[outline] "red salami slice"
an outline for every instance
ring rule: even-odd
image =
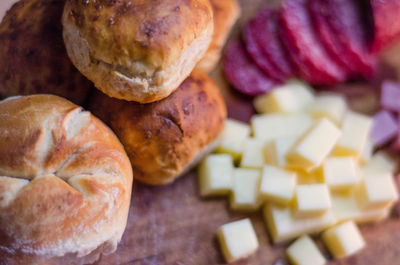
[[[224,59],[223,64],[223,68],[226,76],[229,82],[239,91],[245,94],[253,96],[264,93],[269,91],[279,83],[272,79],[259,69],[258,67],[249,57],[242,42],[238,41],[229,43],[225,51]]]
[[[258,44],[262,52],[277,69],[287,78],[291,77],[293,74],[293,68],[290,62],[288,55],[285,50],[279,38],[279,32],[278,34],[279,24],[278,20],[279,18],[279,12],[274,10],[264,9],[257,16],[252,22],[253,31],[256,32],[255,36],[257,44]]]
[[[301,78],[314,85],[328,85],[340,83],[347,79],[348,73],[345,69],[339,66],[330,56],[324,48],[316,35],[306,5],[308,0],[286,0],[283,3],[280,15],[282,33],[281,37],[290,54],[290,57],[296,66]]]
[[[400,38],[400,0],[370,0],[372,9],[372,13],[374,25],[374,41],[372,50],[375,52],[378,52],[398,38]]]
[[[318,2],[325,2],[326,7],[322,8],[320,12],[327,20],[328,24],[337,38],[343,49],[341,55],[346,61],[350,69],[356,73],[358,73],[367,78],[374,77],[376,62],[375,58],[368,50],[368,44],[366,28],[361,16],[361,9],[355,0],[327,0]]]
[[[353,63],[349,62],[347,57],[343,56],[344,52],[344,47],[339,41],[338,37],[334,34],[329,25],[327,20],[326,15],[329,11],[327,8],[326,1],[316,0],[311,0],[309,3],[309,8],[313,22],[314,28],[320,40],[324,47],[330,54],[335,61],[341,66],[349,71],[352,71],[352,64]],[[357,69],[353,69],[357,72]]]
[[[278,80],[283,81],[286,79],[286,76],[277,69],[274,64],[270,61],[268,57],[264,55],[261,49],[256,40],[256,35],[259,34],[255,31],[254,24],[254,20],[251,20],[245,27],[243,31],[243,37],[246,49],[248,53],[253,60],[259,67],[262,70],[270,77]]]

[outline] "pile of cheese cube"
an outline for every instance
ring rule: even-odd
[[[199,183],[201,196],[229,195],[231,209],[236,210],[254,211],[262,208],[269,233],[274,243],[291,240],[303,235],[324,232],[322,239],[335,257],[342,257],[353,254],[363,247],[364,243],[355,223],[374,222],[381,220],[389,215],[392,205],[399,199],[393,176],[396,164],[383,151],[372,155],[373,149],[369,136],[374,121],[369,117],[349,110],[344,98],[337,94],[323,94],[315,96],[309,87],[301,83],[292,82],[276,89],[270,93],[257,97],[254,102],[255,107],[259,114],[252,117],[250,125],[234,120],[228,120],[221,138],[221,142],[215,153],[206,157],[199,167]],[[258,246],[250,221],[244,221],[238,224],[225,224],[218,233],[227,262],[247,256],[256,250]],[[294,264],[324,264],[325,260],[309,238],[303,236],[288,248],[288,256]]]

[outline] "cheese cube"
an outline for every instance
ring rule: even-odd
[[[314,118],[327,118],[336,124],[340,125],[347,107],[346,99],[342,95],[336,94],[326,94],[322,95],[316,97],[314,101],[306,107],[306,111]]]
[[[308,104],[312,102],[314,98],[314,96],[310,88],[306,84],[298,82],[291,82],[281,86],[277,87],[272,91],[263,95],[256,97],[254,101],[254,106],[258,113],[268,113],[279,112],[286,113],[297,112],[301,110]]]
[[[294,214],[296,218],[313,217],[322,215],[328,211],[332,206],[330,195],[328,187],[326,184],[313,184],[309,185],[298,185],[295,189]]]
[[[275,203],[283,205],[287,205],[291,201],[293,197],[296,184],[296,174],[288,171],[283,170],[279,168],[271,166],[264,166],[262,174],[262,178],[260,188],[260,195],[264,200]]]
[[[322,167],[322,171],[324,183],[326,183],[332,191],[338,191],[347,190],[352,187],[357,183],[359,179],[357,175],[357,169],[356,171],[357,164],[353,157],[332,157],[331,158],[327,158],[324,162]]]
[[[288,257],[290,261],[293,265],[322,265],[326,264],[326,260],[319,250],[317,246],[309,236],[303,236],[298,239],[289,246],[286,251]]]
[[[254,229],[250,220],[247,218],[241,220],[222,225],[218,230],[217,235],[224,256],[227,262],[229,263],[248,256],[254,253],[258,249],[259,245]]]
[[[360,163],[364,165],[368,163],[371,159],[373,154],[373,151],[374,147],[371,139],[369,137],[366,142],[362,152],[361,155],[360,159]]]
[[[242,154],[246,138],[250,135],[250,127],[248,124],[232,119],[228,119],[225,124],[225,128],[221,134],[220,143],[216,151],[220,153],[227,153],[233,155],[234,159],[238,159]]]
[[[248,169],[236,168],[233,172],[233,192],[231,196],[230,203],[231,209],[238,210],[257,210],[261,203],[259,195],[259,187],[261,176],[261,171],[253,169]]]
[[[335,145],[340,136],[340,131],[333,123],[326,119],[322,119],[314,125],[294,146],[291,150],[286,156],[286,159],[289,164],[294,166],[298,166],[308,170],[318,167],[331,151]]]
[[[297,137],[284,137],[282,138],[278,138],[267,143],[264,148],[264,156],[266,163],[275,166],[283,167],[287,165],[286,159],[285,157],[291,148],[295,143],[297,139]]]
[[[304,234],[309,234],[318,233],[330,226],[336,224],[336,218],[331,210],[330,210],[323,215],[319,217],[305,218],[297,219],[293,217],[291,211],[289,207],[281,208],[283,207],[276,206],[270,203],[267,203],[264,208],[263,212],[265,221],[267,225],[268,230],[271,236],[274,243],[278,243],[293,239]]]
[[[247,138],[244,149],[240,165],[241,167],[250,168],[257,168],[261,169],[264,165],[264,155],[263,150],[264,142],[258,139],[254,138]]]
[[[369,135],[372,128],[373,122],[372,118],[364,115],[349,111],[345,115],[342,125],[342,134],[338,141],[332,154],[339,156],[354,156],[357,158],[359,158],[366,144]]]
[[[325,244],[328,248],[332,255],[336,258],[341,258],[349,256],[354,254],[359,251],[365,247],[365,242],[359,230],[354,222],[349,221],[344,223],[343,223],[329,229],[322,234],[322,238]]]
[[[361,181],[360,185],[356,188],[355,193],[356,199],[358,204],[360,208],[364,210],[371,209],[384,209],[391,206],[395,202],[398,200],[398,194],[394,179],[391,174],[382,174],[384,175],[367,176]]]
[[[227,154],[213,154],[208,156],[203,160],[199,166],[198,171],[200,194],[201,196],[218,195],[223,195],[228,193],[232,189],[233,185],[233,164],[232,157]]]
[[[297,113],[293,114],[276,114],[254,115],[251,120],[251,124],[253,129],[254,136],[259,139],[264,140],[266,144],[269,141],[279,138],[286,137],[299,136],[303,134],[312,126],[313,122],[312,118],[308,115],[304,113]]]
[[[332,203],[332,207],[334,214],[338,220],[338,222],[342,222],[352,220],[357,223],[366,223],[377,222],[387,218],[390,213],[390,208],[374,210],[375,209],[369,210],[361,210],[356,201],[354,195],[346,195],[348,196],[340,195],[334,195],[331,197]]]
[[[372,157],[368,163],[363,167],[361,169],[362,174],[365,176],[375,175],[379,175],[388,173],[392,173],[394,172],[396,168],[396,164],[394,160],[392,160],[389,156],[382,152],[379,152],[372,156]]]

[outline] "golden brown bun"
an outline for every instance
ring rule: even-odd
[[[223,127],[226,116],[226,107],[218,88],[208,76],[199,70],[192,73],[171,96],[161,101],[144,105],[134,102],[129,102],[110,98],[98,92],[91,99],[89,108],[112,128],[119,138],[124,146],[131,161],[135,179],[147,184],[154,185],[168,184],[191,167],[193,160],[198,159],[198,154],[217,139]]]
[[[102,0],[95,1],[67,0],[62,18],[64,29],[63,34],[68,53],[75,66],[88,78],[93,81],[96,87],[111,97],[144,103],[153,102],[164,98],[171,94],[190,73],[203,56],[209,45],[213,31],[213,15],[211,6],[208,0],[123,0],[116,1]]]
[[[238,18],[240,14],[240,7],[237,0],[210,0],[213,9],[214,19],[214,31],[210,45],[206,53],[197,66],[200,69],[206,72],[210,72],[215,67],[219,60],[221,56],[221,51],[232,28]]]
[[[0,102],[0,258],[1,264],[35,264],[44,259],[71,253],[81,257],[99,249],[104,253],[109,253],[115,250],[125,228],[129,209],[132,180],[132,169],[128,158],[121,144],[109,128],[88,112],[60,97],[49,95],[36,95],[10,98]],[[30,263],[24,263],[28,257]]]
[[[10,9],[0,25],[0,98],[18,95],[24,95],[45,93],[54,94],[67,98],[75,103],[80,104],[84,102],[88,94],[89,90],[93,87],[92,83],[79,73],[70,61],[68,57],[63,43],[61,19],[64,4],[64,0],[21,0]]]

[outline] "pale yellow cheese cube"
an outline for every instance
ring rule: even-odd
[[[361,172],[363,176],[378,175],[389,173],[393,174],[396,168],[396,164],[395,161],[386,154],[381,151],[373,155],[369,161],[365,166],[361,168]]]
[[[303,113],[295,113],[293,114],[274,114],[254,115],[251,120],[251,123],[254,135],[256,138],[264,140],[266,142],[279,138],[286,137],[299,136],[305,133],[313,124],[313,120],[310,115]]]
[[[204,159],[199,166],[198,171],[200,194],[201,196],[218,195],[225,195],[232,189],[233,185],[233,169],[234,169],[232,157],[227,154],[211,154]]]
[[[340,136],[341,132],[333,123],[328,120],[324,118],[319,121],[297,142],[291,150],[286,156],[286,159],[289,165],[298,166],[303,168],[306,170],[310,170],[319,166],[332,150]]]
[[[339,156],[353,156],[359,158],[366,144],[369,135],[372,128],[373,121],[371,117],[353,112],[349,111],[345,115],[342,125],[342,134],[337,143],[334,150],[333,149],[333,154]]]
[[[327,118],[336,124],[341,124],[345,111],[346,113],[347,106],[346,99],[341,95],[331,93],[333,94],[327,94],[321,95],[316,97],[315,100],[306,107],[306,111],[315,118]]]
[[[355,190],[355,195],[357,202],[359,206],[362,210],[373,209],[384,209],[391,206],[395,202],[398,200],[398,194],[394,179],[392,175],[387,173],[387,174],[371,176],[365,176],[361,182]]]
[[[259,193],[259,188],[261,177],[261,170],[236,168],[233,172],[233,192],[230,199],[230,205],[231,209],[238,210],[244,210],[249,211],[258,209],[261,203]]]
[[[296,218],[313,217],[322,215],[328,211],[332,206],[329,190],[327,184],[312,184],[310,185],[298,185],[295,189],[294,214]]]
[[[322,238],[325,244],[331,253],[335,258],[341,258],[353,255],[361,250],[365,247],[365,242],[358,228],[355,223],[351,221],[347,221],[338,225],[327,230],[322,234]]]
[[[373,155],[373,150],[374,148],[372,140],[369,137],[366,142],[360,157],[360,163],[363,165],[367,164],[371,159]]]
[[[365,223],[378,222],[388,217],[390,213],[390,208],[382,209],[374,210],[376,209],[368,210],[361,210],[356,201],[354,196],[352,195],[334,195],[331,197],[332,203],[332,208],[335,215],[339,222],[343,222],[345,221],[352,220],[357,223]]]
[[[260,195],[262,199],[271,202],[283,205],[287,205],[292,199],[294,195],[294,191],[296,186],[296,174],[276,167],[270,166],[264,166],[262,174],[262,178],[260,188]]]
[[[357,175],[357,163],[353,157],[330,157],[325,160],[322,167],[322,171],[324,183],[326,183],[332,191],[340,191],[347,190],[353,187],[358,183],[359,179]]]
[[[322,265],[326,264],[326,260],[312,239],[308,236],[302,236],[294,242],[286,249],[286,253],[292,265]]]
[[[238,159],[242,154],[246,138],[249,137],[251,129],[249,125],[240,121],[235,120],[231,119],[227,119],[224,130],[222,132],[220,138],[220,143],[216,151],[220,153],[227,153],[233,155],[234,159]]]
[[[286,158],[285,157],[298,138],[299,137],[284,137],[282,138],[278,138],[267,143],[264,148],[264,156],[266,163],[270,165],[282,167],[287,166]]]
[[[310,87],[304,83],[296,82],[290,82],[286,84],[278,87],[272,91],[268,93],[262,95],[255,98],[254,103],[255,108],[258,113],[270,113],[279,112],[286,113],[297,112],[303,109],[305,106],[313,101],[314,97]]]
[[[241,167],[248,168],[258,168],[260,169],[265,165],[263,148],[264,146],[264,141],[260,140],[256,138],[247,138],[245,142],[245,145],[242,157],[240,164]]]
[[[218,230],[217,235],[223,254],[225,258],[228,263],[247,257],[252,254],[258,249],[259,245],[256,234],[252,225],[250,219],[246,218],[241,220],[222,225]]]
[[[318,233],[322,231],[326,228],[335,224],[336,224],[336,218],[331,210],[328,211],[323,215],[319,217],[306,218],[302,218],[298,219],[294,218],[289,207],[280,207],[270,203],[267,203],[264,208],[263,214],[269,233],[271,236],[274,243],[278,243],[293,239],[304,234],[311,234]]]

